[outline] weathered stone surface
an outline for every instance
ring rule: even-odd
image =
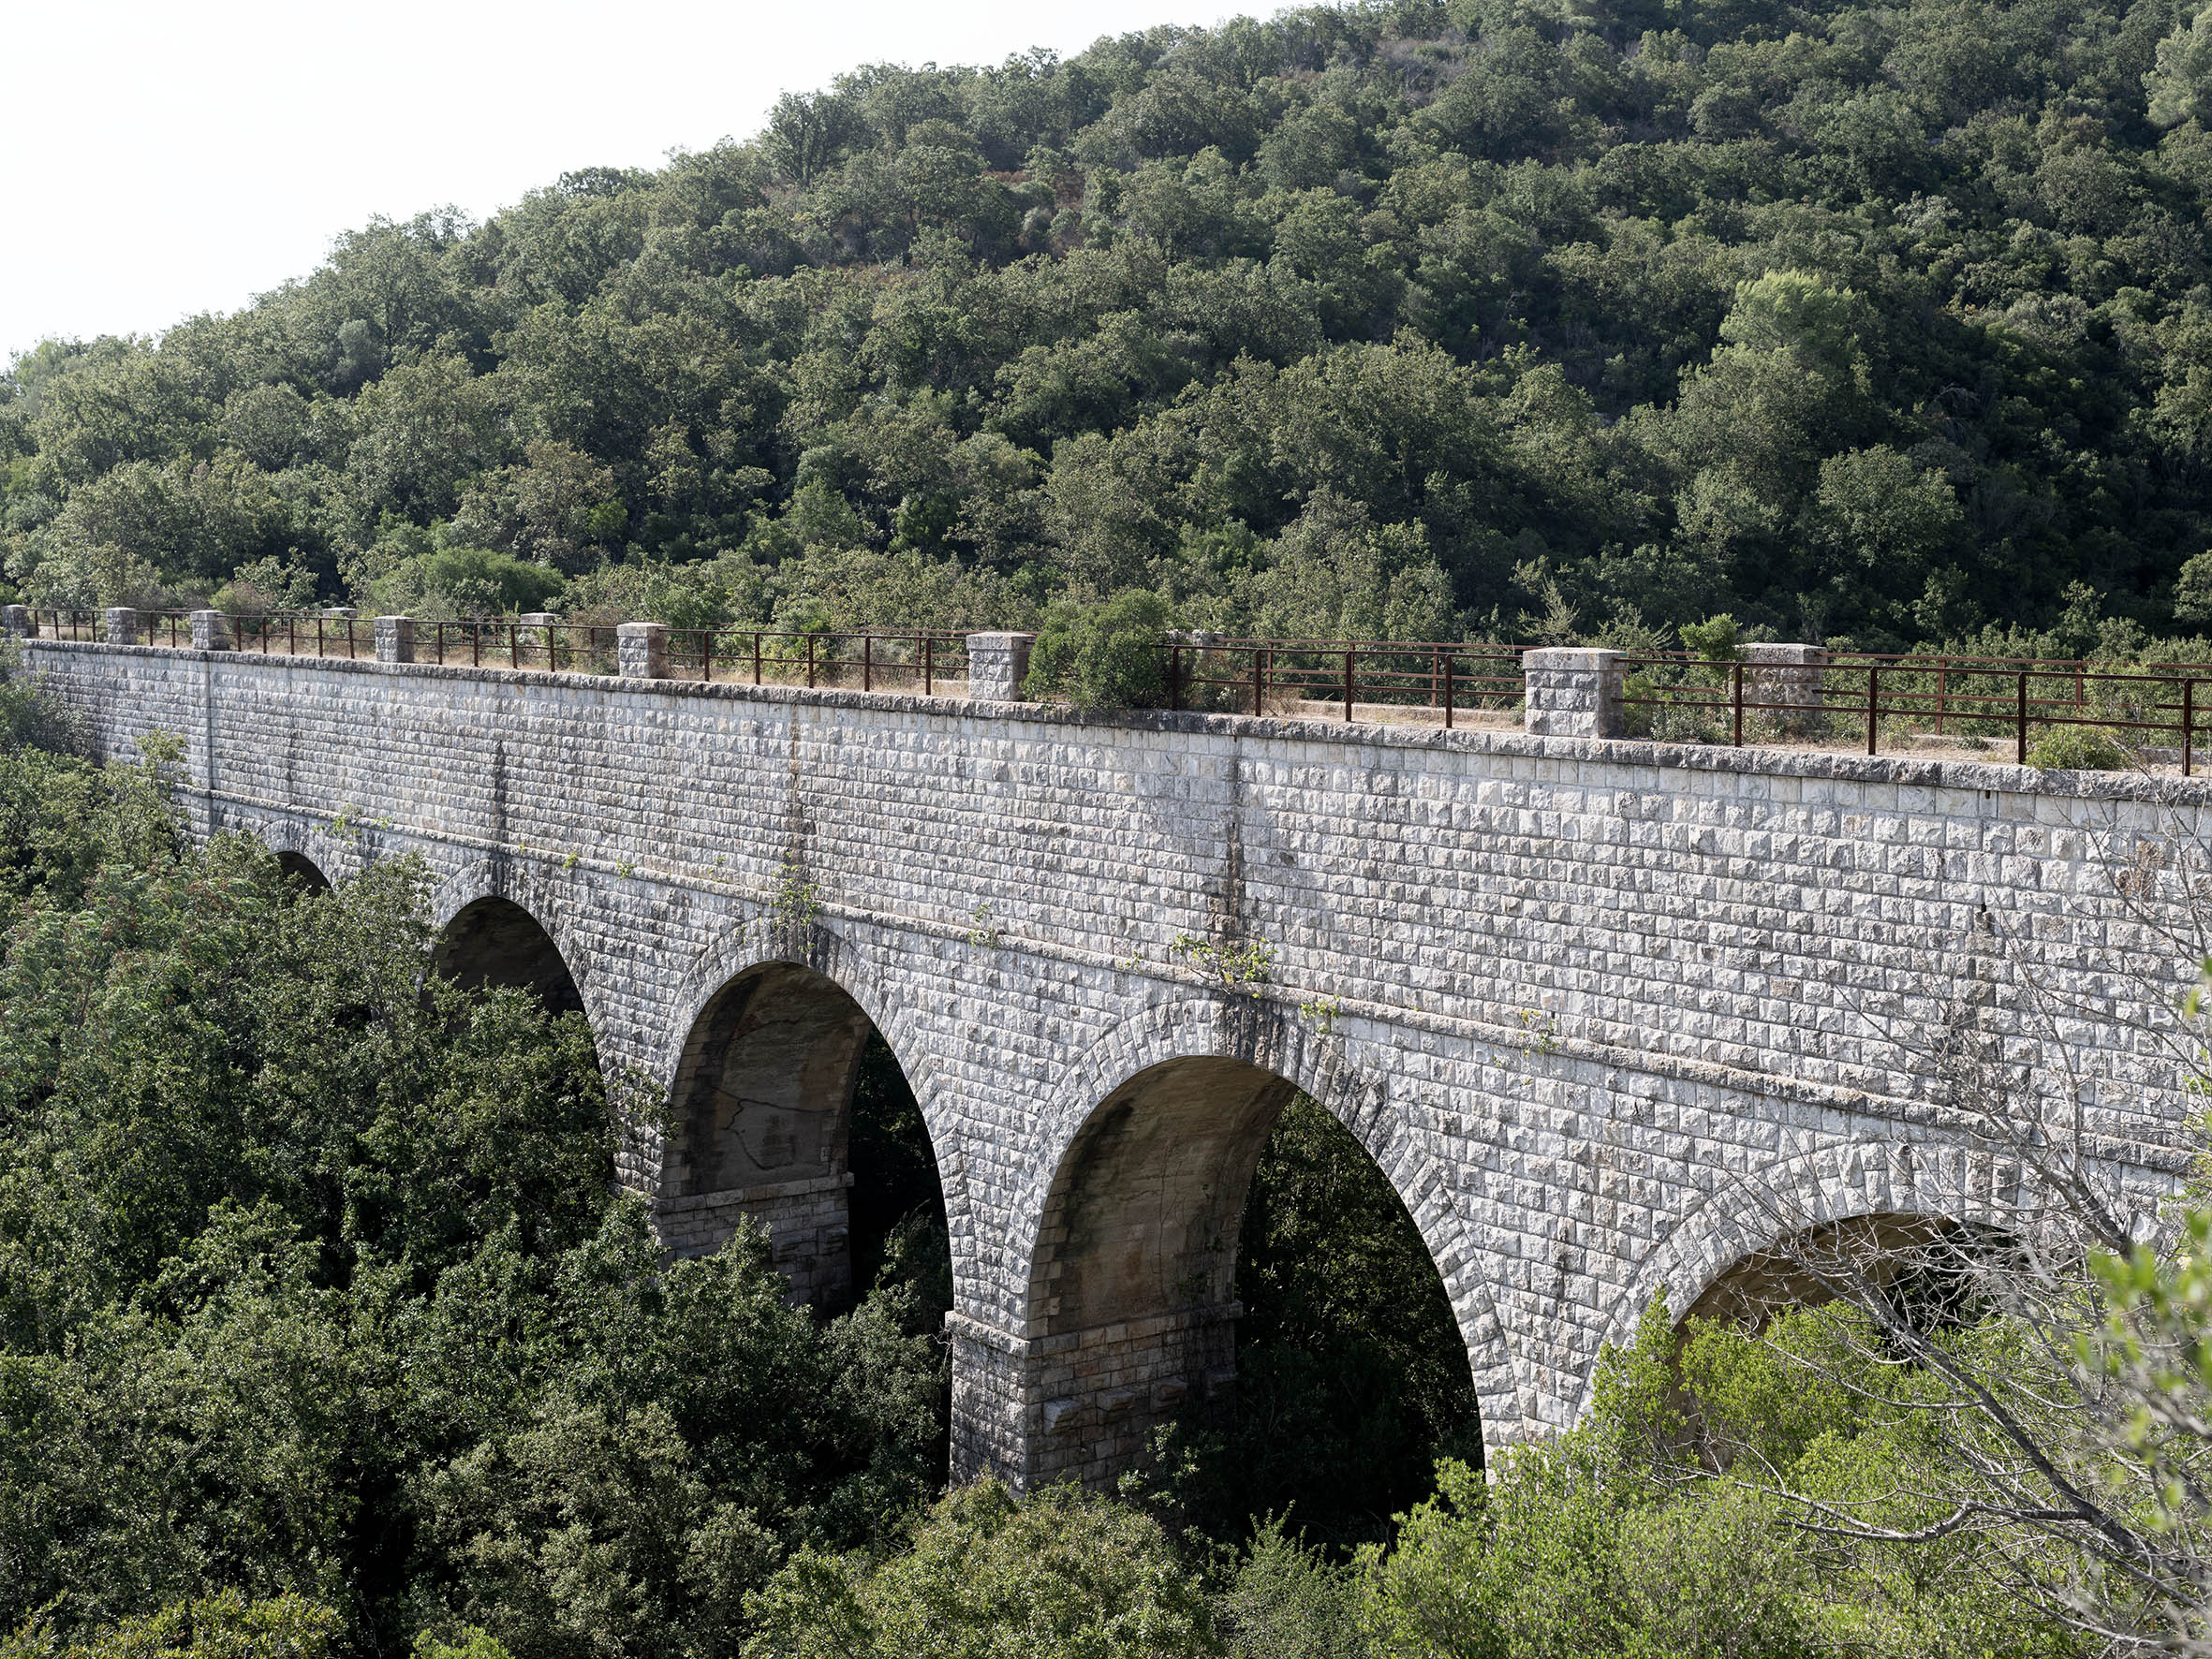
[[[1808,729],[1824,702],[1824,685],[1830,654],[1824,647],[1792,643],[1753,642],[1740,647],[1744,662],[1744,700],[1785,737],[1801,735]]]
[[[968,695],[972,699],[983,701],[1023,701],[1035,634],[1014,632],[983,632],[967,635],[965,640],[969,668]]]
[[[374,620],[375,660],[383,664],[412,664],[415,659],[415,621],[411,618],[401,616],[379,616]]]
[[[336,876],[406,852],[427,861],[441,925],[493,898],[526,913],[556,947],[609,1068],[635,1064],[671,1091],[673,1139],[634,1138],[622,1173],[656,1199],[671,1247],[707,1249],[745,1213],[761,1219],[802,1291],[833,1295],[847,1274],[843,1111],[863,1019],[882,1033],[915,1089],[942,1171],[952,1240],[955,1467],[1104,1478],[1164,1413],[1233,1394],[1235,1226],[1256,1138],[1290,1087],[1309,1093],[1359,1137],[1407,1202],[1453,1299],[1494,1446],[1567,1424],[1584,1405],[1597,1356],[1663,1287],[1680,1309],[1790,1220],[1995,1213],[2018,1178],[1976,1145],[1938,1078],[1935,1053],[1978,1035],[2024,1065],[2064,1057],[2067,1094],[2019,1104],[2077,1110],[2114,1176],[2160,1190],[2175,1181],[2192,1108],[2154,1041],[2190,972],[2114,862],[2212,829],[2208,785],[1956,762],[1195,714],[1083,718],[1059,709],[934,698],[30,640],[25,654],[112,756],[155,727],[182,735],[195,826],[246,830]],[[1274,949],[1267,983],[1232,988],[1171,948],[1179,933]],[[2074,1001],[2064,1022],[2039,1022],[2027,987],[2040,976]],[[538,984],[552,969],[519,947],[503,971]]]
[[[1549,648],[1527,651],[1523,657],[1526,730],[1538,736],[1615,737],[1622,731],[1622,652],[1598,649]]]
[[[667,624],[646,622],[631,622],[617,626],[618,653],[618,671],[623,677],[658,679],[669,676]]]
[[[231,643],[229,617],[222,611],[214,609],[200,609],[192,611],[189,617],[192,645],[195,650],[207,651],[229,650]]]

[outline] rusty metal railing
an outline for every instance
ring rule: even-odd
[[[942,682],[966,679],[968,668],[965,633],[950,630],[866,630],[838,633],[784,630],[671,628],[667,636],[670,678],[863,690],[910,690],[934,696]]]
[[[1615,656],[1627,735],[1692,742],[1862,748],[1867,754],[1931,738],[1980,747],[2004,739],[2023,764],[2037,734],[2072,727],[2097,729],[2139,760],[2174,761],[2191,777],[2212,696],[2212,664],[2102,665],[2074,660],[1909,653],[1823,653],[1808,648],[1804,660],[1705,660],[1682,652]],[[1186,634],[1160,642],[1158,697],[1170,710],[1456,723],[1466,716],[1518,709],[1524,701],[1523,647],[1477,642],[1271,639]],[[929,628],[831,632],[732,626],[660,629],[661,674],[679,681],[943,694],[966,680],[966,631]],[[414,622],[409,661],[606,675],[621,672],[621,635],[616,624],[508,617]],[[274,655],[363,659],[376,655],[375,620],[329,611],[226,616],[229,649]],[[107,611],[42,607],[10,610],[31,635],[58,640],[106,641],[113,617],[136,643],[189,648],[194,613],[179,610]]]
[[[2212,681],[2212,664],[2097,665],[2074,660],[1839,653],[1821,662],[1694,661],[1676,655],[1623,657],[1623,703],[1630,733],[1733,744],[1786,742],[1823,748],[1846,741],[1879,755],[1884,739],[2010,740],[2015,762],[2026,765],[2036,735],[2068,727],[2091,728],[2131,750],[2173,747],[2184,775],[2191,775]]]
[[[1341,708],[1343,721],[1353,721],[1363,706],[1372,712],[1427,711],[1449,729],[1460,713],[1517,707],[1524,694],[1520,648],[1485,644],[1360,640],[1324,640],[1195,636],[1164,644],[1166,701],[1169,709],[1212,709],[1253,714]]]

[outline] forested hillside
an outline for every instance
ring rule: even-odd
[[[1756,0],[1606,0],[1585,7],[1410,1],[1107,39],[1066,62],[1040,53],[988,69],[871,66],[778,103],[760,134],[644,171],[576,172],[479,226],[441,213],[341,235],[326,265],[231,316],[191,319],[159,340],[45,344],[0,380],[7,582],[40,602],[182,601],[220,588],[235,607],[343,599],[436,615],[538,602],[684,621],[1018,623],[1053,599],[1157,588],[1184,623],[1276,633],[1628,638],[1728,609],[1749,626],[1871,647],[1970,637],[1992,624],[2052,630],[2050,648],[2087,650],[2102,615],[2162,633],[2212,620],[2212,310],[2204,234],[2212,182],[2212,19],[2174,1],[1855,6]]]

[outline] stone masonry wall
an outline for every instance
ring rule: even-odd
[[[1887,758],[1185,714],[1081,719],[1069,712],[932,699],[31,641],[27,657],[113,756],[155,727],[184,738],[185,802],[199,829],[247,829],[340,878],[371,859],[420,855],[440,919],[490,894],[525,907],[561,947],[606,1060],[671,1078],[699,1013],[730,978],[768,960],[803,963],[841,986],[882,1032],[917,1092],[945,1180],[954,1256],[955,1458],[958,1468],[1100,1475],[1149,1413],[1230,1387],[1226,1320],[1202,1337],[1186,1311],[1049,1338],[1033,1314],[1040,1219],[1064,1154],[1099,1105],[1143,1070],[1202,1055],[1242,1058],[1304,1088],[1353,1129],[1398,1187],[1452,1294],[1494,1446],[1571,1421],[1600,1350],[1662,1288],[1679,1308],[1786,1222],[1898,1210],[1969,1216],[2000,1203],[2016,1177],[1963,1133],[1934,1057],[1980,1035],[2018,1064],[2067,1055],[2066,1107],[2120,1180],[2170,1184],[2188,1107],[2155,1040],[2187,968],[2153,930],[2161,845],[2208,830],[2205,785]],[[1274,976],[1256,1001],[1212,981],[1170,945],[1184,933],[1272,945]],[[638,1142],[624,1175],[662,1198],[671,1238],[714,1224],[662,1189],[663,1148]],[[842,1194],[793,1196],[791,1222],[829,1258]]]

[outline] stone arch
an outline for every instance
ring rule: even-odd
[[[282,873],[301,878],[309,887],[317,890],[330,888],[336,879],[357,873],[361,862],[356,849],[341,839],[332,836],[319,821],[303,821],[292,814],[280,814],[240,820],[235,827],[257,836],[278,859]]]
[[[734,919],[692,959],[670,1003],[671,1014],[653,1054],[652,1074],[671,1088],[691,1035],[710,1001],[732,979],[759,965],[777,962],[808,968],[828,979],[854,1002],[887,1043],[910,1086],[934,1138],[946,1134],[949,1098],[917,1012],[908,1002],[891,995],[886,975],[861,941],[833,927],[817,921],[797,937],[760,934],[759,924]],[[949,1209],[952,1206],[957,1168],[944,1170]]]
[[[742,922],[700,952],[683,980],[656,1072],[667,1080],[671,1135],[662,1152],[656,1179],[662,1239],[680,1253],[705,1253],[727,1240],[742,1214],[761,1222],[798,1300],[838,1299],[851,1291],[848,1141],[850,1108],[863,1050],[871,1032],[881,1036],[911,1089],[935,1149],[942,1146],[939,1085],[909,1011],[885,995],[884,977],[852,941],[819,924],[761,941]],[[961,1206],[957,1160],[936,1155],[952,1237],[956,1291],[963,1278]]]
[[[1936,1222],[1999,1227],[2016,1216],[2023,1174],[2017,1165],[1947,1140],[1852,1138],[1796,1153],[1730,1180],[1691,1206],[1644,1258],[1608,1313],[1603,1342],[1619,1347],[1631,1342],[1644,1312],[1663,1290],[1672,1309],[1685,1313],[1734,1269],[1795,1235],[1858,1223]],[[1594,1352],[1576,1412],[1587,1410],[1596,1387],[1596,1356]]]
[[[532,869],[505,859],[477,859],[445,876],[433,890],[429,910],[437,936],[433,965],[467,985],[511,986],[536,991],[554,1011],[582,1011],[597,1040],[604,1033],[593,961],[574,933],[567,896]]]
[[[1404,1202],[1444,1283],[1468,1357],[1486,1438],[1517,1429],[1522,1408],[1516,1375],[1488,1287],[1477,1275],[1441,1168],[1341,1035],[1319,1034],[1256,998],[1193,997],[1155,1005],[1112,1027],[1065,1075],[1037,1132],[1037,1156],[1010,1207],[1011,1296],[1003,1343],[1027,1358],[1028,1430],[1023,1469],[1032,1482],[1068,1470],[1101,1479],[1141,1445],[1152,1423],[1185,1400],[1232,1382],[1236,1304],[1231,1291],[1242,1211],[1260,1150],[1281,1108],[1296,1091],[1309,1094],[1355,1137]],[[1089,1258],[1071,1275],[1072,1244]],[[1127,1210],[1116,1224],[1104,1212],[1117,1203]]]

